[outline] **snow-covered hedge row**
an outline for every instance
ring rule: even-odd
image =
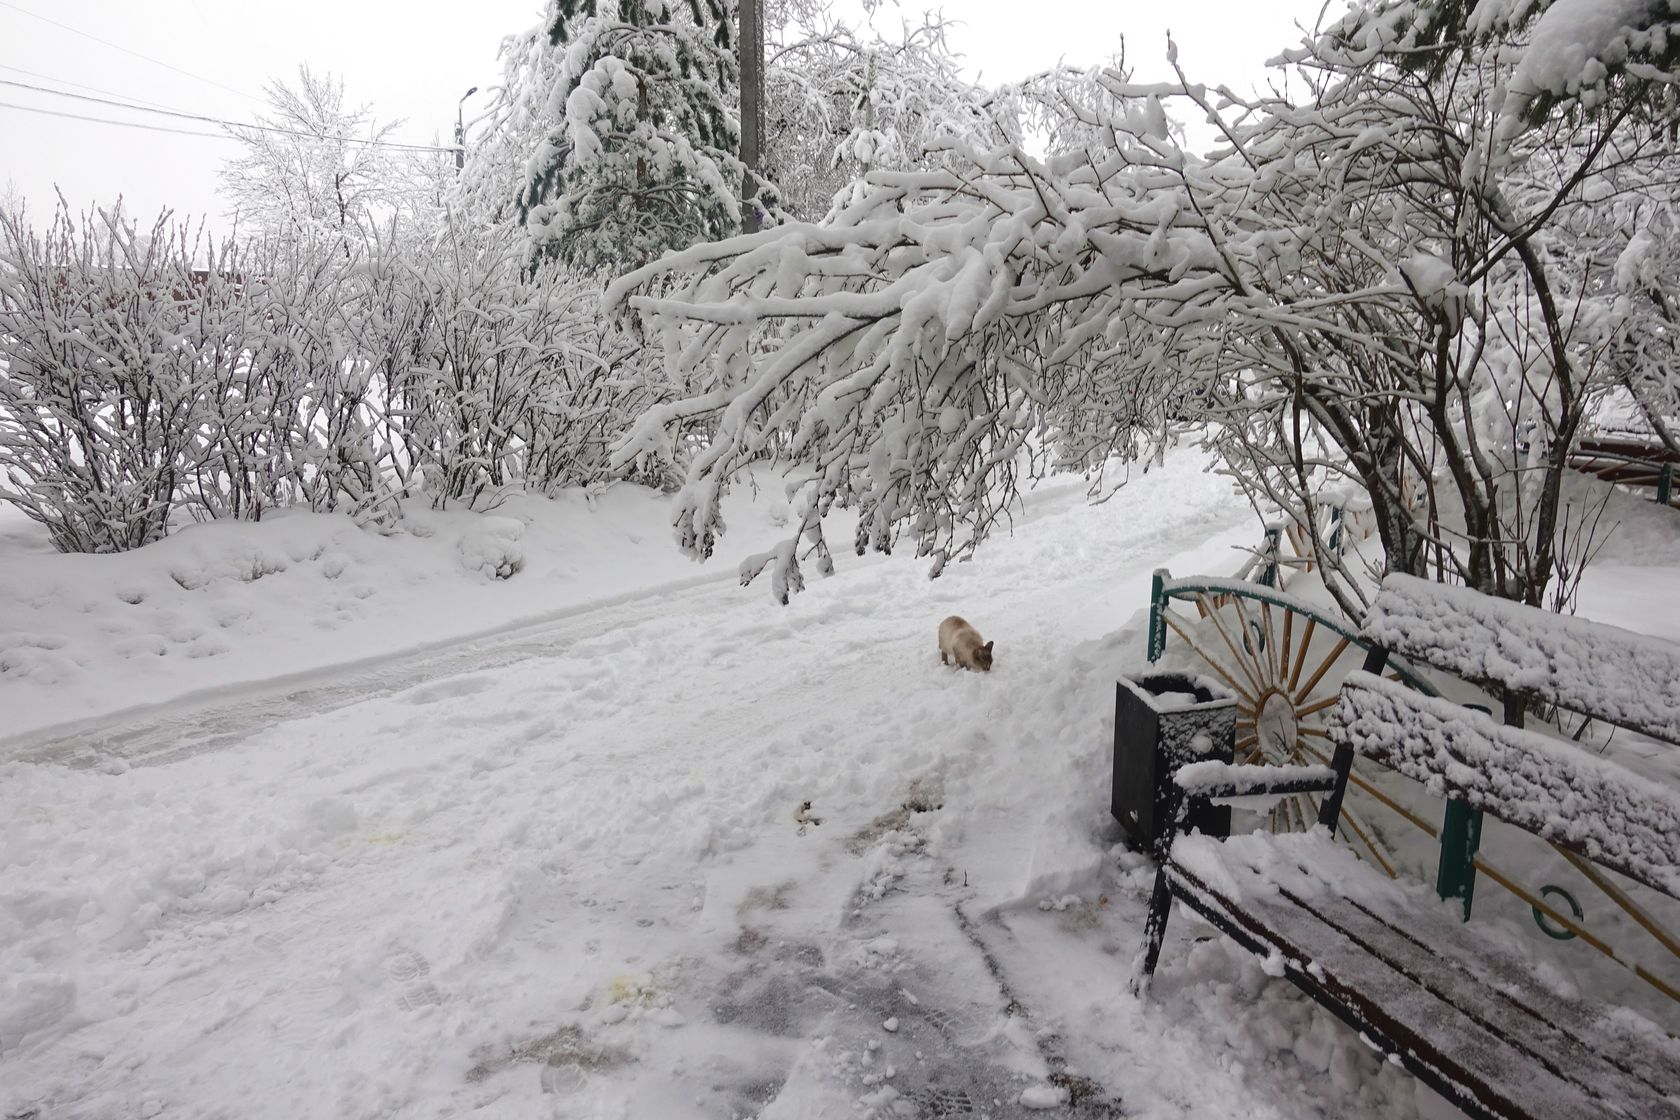
[[[350,246],[343,241],[214,245],[164,216],[147,231],[106,213],[76,221],[62,209],[44,235],[34,232],[20,215],[0,215],[0,496],[48,528],[60,550],[97,552],[135,548],[161,537],[175,517],[259,519],[265,509],[294,504],[382,517],[404,498],[486,505],[511,486],[542,490],[606,477],[608,447],[630,417],[658,401],[658,392],[641,374],[641,345],[601,320],[595,294],[557,274],[527,270],[523,247],[512,232],[422,247],[405,242]]]

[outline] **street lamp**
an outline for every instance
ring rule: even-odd
[[[464,101],[478,91],[476,86],[468,89],[458,101],[457,116],[457,126],[455,135],[456,145],[456,151],[455,155],[457,174],[459,175],[464,167],[464,149],[465,135],[463,115]]]

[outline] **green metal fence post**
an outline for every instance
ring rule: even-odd
[[[1670,463],[1664,463],[1659,471],[1657,487],[1656,500],[1659,504],[1670,505],[1673,484],[1674,464]]]
[[[1166,639],[1163,613],[1165,601],[1164,590],[1164,581],[1171,576],[1166,568],[1154,570],[1151,586],[1147,656],[1150,662],[1156,662],[1164,652]]]
[[[1448,799],[1442,821],[1436,891],[1443,900],[1457,899],[1461,901],[1463,918],[1467,922],[1471,916],[1476,873],[1473,861],[1479,847],[1482,829],[1482,812],[1461,801]]]
[[[1441,827],[1436,889],[1438,896],[1444,900],[1457,899],[1461,901],[1463,920],[1468,921],[1471,916],[1476,875],[1474,861],[1481,839],[1483,815],[1481,810],[1472,808],[1467,802],[1449,799],[1446,804]],[[1484,705],[1468,705],[1476,710],[1491,714]]]
[[[1265,527],[1264,561],[1256,581],[1263,586],[1273,588],[1278,586],[1280,543],[1282,532],[1282,525],[1272,524]]]

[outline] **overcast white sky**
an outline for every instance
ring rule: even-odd
[[[381,118],[406,118],[400,140],[450,143],[458,98],[470,87],[488,85],[500,75],[495,52],[502,36],[527,27],[541,15],[541,0],[478,0],[444,3],[349,0],[175,0],[158,4],[119,0],[0,0],[0,82],[45,86],[241,121],[263,110],[261,87],[272,78],[293,78],[299,61],[343,77],[351,102],[370,102]],[[1201,0],[1184,6],[1127,0],[951,0],[943,9],[962,24],[952,42],[989,84],[1029,73],[1058,61],[1092,63],[1116,51],[1124,33],[1128,57],[1139,80],[1164,77],[1164,37],[1169,24],[1180,46],[1180,59],[1195,78],[1246,87],[1261,79],[1265,58],[1298,39],[1293,23],[1315,23],[1322,0]],[[227,206],[218,193],[217,169],[238,147],[233,141],[114,126],[25,111],[17,105],[214,134],[215,126],[152,116],[0,84],[0,189],[10,181],[38,215],[53,205],[55,184],[78,207],[123,195],[131,213],[149,215],[166,205],[182,213],[220,218]],[[909,10],[935,5],[907,0]]]

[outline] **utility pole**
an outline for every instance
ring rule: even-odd
[[[476,86],[468,89],[458,101],[457,114],[457,127],[455,133],[455,163],[458,177],[464,168],[465,136],[463,109],[465,100],[478,91]]]
[[[758,212],[752,202],[758,191],[762,157],[764,106],[764,48],[762,0],[738,0],[739,32],[737,37],[741,86],[741,158],[745,166],[742,188],[742,233],[756,232],[758,228]]]

